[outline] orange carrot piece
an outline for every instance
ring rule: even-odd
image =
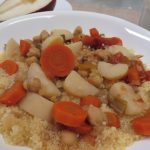
[[[146,76],[144,66],[142,62],[143,61],[137,60],[132,60],[131,62],[131,66],[134,67],[135,67],[138,72],[139,76],[141,80],[142,81],[146,79]]]
[[[87,35],[83,37],[82,40],[83,44],[89,46],[93,47],[94,48],[101,48],[105,46],[119,45],[123,45],[123,43],[121,39],[117,37],[106,38],[104,37],[100,37],[94,36],[96,37],[88,36]]]
[[[111,56],[108,60],[109,63],[115,64],[120,63],[124,63],[128,64],[129,63],[129,59],[120,52],[117,53]]]
[[[20,51],[22,56],[26,56],[29,51],[30,47],[31,49],[31,44],[25,40],[20,40]]]
[[[81,106],[75,103],[66,101],[59,101],[54,104],[52,113],[54,118],[56,122],[60,123],[69,127],[78,127],[82,125],[87,117],[87,112],[83,110]]]
[[[137,134],[146,136],[150,136],[150,114],[146,114],[145,116],[136,118],[131,121],[132,125],[132,127]]]
[[[113,37],[109,38],[101,37],[99,41],[101,43],[105,45],[111,46],[114,45],[123,45],[123,43],[121,39],[117,37]]]
[[[82,37],[82,42],[84,45],[91,46],[94,44],[94,38],[90,36],[86,35]]]
[[[98,98],[94,96],[89,96],[91,95],[87,96],[86,96],[80,99],[80,104],[81,106],[88,105],[92,105],[96,107],[100,107],[101,105],[101,100]]]
[[[150,119],[150,108],[144,115],[145,117],[149,117]]]
[[[149,81],[150,81],[150,70],[146,71],[145,72],[146,76],[146,80]]]
[[[58,44],[56,45],[51,45],[44,50],[41,56],[40,62],[43,70],[46,75],[51,78],[56,77],[64,77],[68,75],[71,71],[72,70],[74,69],[75,65],[75,58],[71,50],[67,47],[63,45]]]
[[[96,28],[92,28],[88,31],[90,31],[90,35],[93,37],[99,37],[100,36],[99,32]]]
[[[93,129],[94,128],[90,125],[84,122],[81,126],[74,128],[72,128],[72,132],[73,131],[82,135],[90,133]]]
[[[127,77],[128,81],[131,85],[140,85],[141,83],[140,77],[139,73],[135,67],[130,67],[128,71]]]
[[[105,112],[107,120],[107,125],[111,127],[113,126],[117,128],[121,127],[120,126],[120,121],[118,117],[115,113],[111,112]]]
[[[17,72],[18,70],[18,64],[15,64],[17,63],[12,60],[6,60],[0,64],[0,68],[4,69],[9,75],[11,75]]]
[[[17,103],[21,101],[22,98],[26,95],[26,91],[23,87],[23,82],[21,81],[16,81],[16,83],[9,89],[3,94],[0,96],[0,103],[5,104],[8,106],[17,104]]]

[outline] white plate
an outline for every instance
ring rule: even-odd
[[[84,32],[88,32],[88,28],[94,27],[98,28],[101,32],[106,34],[107,35],[118,36],[122,38],[126,47],[135,49],[137,53],[145,55],[144,60],[144,61],[149,64],[150,64],[150,59],[149,61],[150,53],[150,32],[138,26],[121,19],[114,17],[102,14],[85,12],[73,11],[67,12],[69,11],[63,11],[61,12],[49,12],[39,13],[28,15],[7,21],[0,24],[0,50],[3,50],[4,45],[7,41],[8,39],[12,37],[18,40],[19,42],[19,39],[28,38],[32,37],[37,34],[43,29],[52,30],[50,29],[57,28],[64,28],[72,30],[78,25],[82,26],[84,30]],[[144,140],[140,142],[138,142],[135,144],[130,148],[127,150],[149,150],[150,144],[150,140]],[[4,145],[3,141],[0,141],[0,149],[10,150],[18,150],[17,148],[13,147],[4,147]]]
[[[56,3],[56,7],[55,5],[54,11],[61,11],[59,10],[63,11],[61,10],[69,11],[67,10],[72,10],[72,7],[70,3],[66,0],[57,0]]]

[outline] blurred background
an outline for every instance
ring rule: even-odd
[[[150,0],[4,0],[0,0],[0,22],[8,19],[14,17],[13,12],[9,12],[13,9],[18,9],[17,14],[16,16],[20,15],[24,15],[21,12],[19,15],[20,10],[24,10],[18,7],[22,4],[29,4],[29,2],[32,6],[36,6],[34,3],[41,3],[40,4],[36,5],[41,7],[25,13],[24,14],[35,12],[40,11],[48,11],[52,10],[57,11],[63,10],[68,11],[73,10],[90,11],[95,12],[102,13],[122,18],[131,22],[137,24],[150,31]],[[3,3],[8,1],[11,2],[11,5],[15,5],[10,9],[6,9],[8,10],[2,11],[2,6],[4,9],[4,7]],[[45,6],[44,3],[47,3],[46,7],[42,7],[43,5]],[[19,6],[14,3],[18,2],[19,1]],[[8,2],[7,4],[8,7]]]
[[[150,0],[68,0],[68,1],[71,5],[73,9],[73,10],[77,10],[92,11],[106,14],[111,15],[122,18],[129,21],[139,25],[147,29],[148,30],[150,30]]]

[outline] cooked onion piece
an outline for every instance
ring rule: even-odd
[[[118,112],[125,113],[127,115],[136,115],[140,113],[144,110],[145,106],[144,102],[142,102],[140,101],[140,97],[136,94],[131,86],[125,83],[121,82],[116,82],[118,83],[114,83],[110,89],[109,93],[110,97],[110,105]]]
[[[54,103],[46,99],[35,93],[28,93],[19,104],[19,107],[25,111],[32,115],[40,118],[44,120],[48,120],[47,121],[51,120],[51,112],[53,104]]]
[[[124,77],[127,73],[128,69],[128,65],[124,64],[119,64],[121,63],[117,64],[111,64],[106,62],[100,61],[98,64],[98,70],[101,75],[102,76],[107,79],[112,80],[120,79]]]
[[[89,95],[96,95],[99,91],[99,90],[83,78],[75,71],[72,71],[67,77],[64,82],[64,89],[69,93],[75,96],[81,97]]]

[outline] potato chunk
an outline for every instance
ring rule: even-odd
[[[36,63],[32,63],[30,67],[29,66],[28,75],[27,79],[30,81],[34,78],[38,78],[40,80],[41,84],[41,90],[43,90],[46,92],[44,93],[49,93],[49,96],[56,96],[60,95],[60,91],[59,90],[56,86],[51,80],[46,77],[40,66]],[[42,95],[45,96],[47,97],[47,95]]]
[[[88,114],[88,119],[91,124],[95,126],[97,126],[101,125],[104,120],[104,113],[98,108],[92,105],[91,104],[88,108],[88,112],[87,110]]]
[[[100,61],[98,64],[98,70],[101,75],[102,76],[107,79],[111,80],[120,79],[124,77],[127,73],[128,69],[128,65],[124,64],[111,64],[106,62]]]
[[[64,82],[64,86],[63,84],[65,90],[69,93],[75,96],[81,97],[89,95],[96,95],[99,91],[96,87],[91,84],[79,75],[76,71],[72,71],[67,77]]]
[[[113,103],[113,106],[115,103],[116,101],[116,103],[115,107],[116,106],[120,107],[115,110],[122,108],[120,109],[124,108],[122,107],[121,104],[124,105],[126,104],[125,111],[124,113],[128,115],[136,115],[140,113],[144,110],[145,105],[144,102],[139,101],[140,99],[140,97],[136,94],[131,86],[125,83],[121,82],[116,82],[118,83],[113,84],[110,89],[109,93],[110,97],[110,104]],[[118,106],[118,99],[120,104]],[[122,100],[122,104],[121,102]]]
[[[112,45],[114,46],[110,46],[108,49],[108,50],[111,54],[115,54],[119,52],[122,53],[122,54],[130,59],[132,59],[134,57],[134,53],[132,52],[130,52],[132,51],[122,46],[118,45]]]
[[[81,50],[83,45],[81,41],[73,43],[66,45],[66,46],[70,48],[74,55],[77,55],[80,50]]]
[[[28,93],[19,104],[19,107],[25,111],[32,115],[40,118],[44,120],[50,121],[52,117],[51,118],[51,113],[53,104],[54,103],[46,99],[35,93]]]
[[[64,42],[62,37],[58,35],[52,35],[54,36],[50,36],[43,41],[42,44],[42,50],[43,50],[49,46],[49,45],[54,44],[63,44],[63,42]]]

